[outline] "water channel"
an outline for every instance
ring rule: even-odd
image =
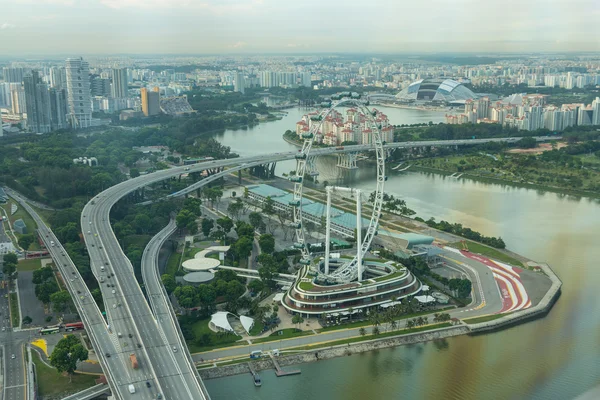
[[[206,381],[206,385],[214,400],[229,399],[340,399],[349,400],[374,399],[571,399],[600,383],[600,297],[596,292],[600,286],[600,247],[596,241],[600,233],[600,203],[595,200],[502,185],[477,182],[409,171],[401,173],[389,172],[385,190],[401,197],[423,218],[433,217],[461,223],[487,235],[502,236],[510,249],[536,260],[548,262],[564,282],[562,295],[548,317],[495,333],[472,337],[455,337],[442,342],[412,345],[301,365],[302,375],[277,379],[272,371],[263,371],[263,387],[255,388],[250,377],[242,375]],[[294,148],[282,140],[281,135],[287,129],[293,129],[305,110],[293,109],[281,120],[259,125],[247,130],[228,131],[215,137],[242,155],[248,155],[289,150]],[[370,189],[374,186],[374,171],[370,168],[341,173],[335,167],[335,158],[319,160],[320,180],[339,181],[352,186]],[[415,110],[381,108],[394,124],[441,121],[444,114]],[[281,174],[294,168],[294,161],[278,165],[277,172]]]

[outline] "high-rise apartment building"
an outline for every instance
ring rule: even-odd
[[[71,58],[66,60],[66,71],[69,115],[69,119],[72,127],[77,128],[86,128],[91,126],[92,113],[91,106],[90,90],[89,69],[89,64],[81,58]]]
[[[4,80],[5,82],[14,83],[22,83],[23,81],[24,76],[25,72],[24,68],[16,67],[18,68],[8,67],[4,67],[3,70],[3,74]]]
[[[301,82],[302,86],[309,87],[311,87],[312,83],[312,77],[310,72],[303,72],[302,75],[302,80]]]
[[[67,115],[68,111],[67,102],[67,93],[66,89],[60,88],[50,88],[49,91],[50,104],[51,124],[51,130],[64,129],[68,127]]]
[[[38,71],[35,70],[28,73],[24,76],[24,88],[26,101],[27,121],[27,127],[29,131],[37,133],[47,133],[52,130],[51,125],[50,100],[47,84],[44,83],[39,75]]]
[[[113,98],[128,98],[128,77],[127,68],[117,68],[112,70],[112,75],[111,73],[112,81],[111,94]]]
[[[597,98],[593,101],[591,106],[592,110],[592,125],[600,125],[600,97],[595,97]]]
[[[13,114],[18,115],[26,113],[26,107],[25,92],[23,88],[19,86],[20,87],[11,89],[11,105]]]
[[[67,85],[66,80],[66,69],[63,67],[51,67],[49,74],[49,81],[50,87],[55,88],[66,89]]]
[[[140,93],[142,106],[142,111],[145,116],[149,116],[156,115],[160,112],[160,104],[159,93],[157,89],[150,91],[146,88],[142,88]]]
[[[235,92],[239,92],[243,94],[245,93],[245,79],[243,74],[239,72],[235,74],[234,89]]]
[[[102,78],[97,75],[95,75],[90,78],[90,94],[93,98],[94,96],[109,97],[111,94],[111,86],[110,79],[106,78]]]

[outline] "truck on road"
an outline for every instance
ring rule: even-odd
[[[133,353],[131,353],[129,357],[130,359],[131,365],[133,369],[137,369],[138,367],[138,363],[136,355]]]
[[[130,393],[130,394],[134,394],[136,392],[135,388],[133,384],[130,384],[128,387],[128,389]]]

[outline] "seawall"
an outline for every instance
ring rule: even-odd
[[[503,317],[491,321],[474,324],[469,324],[471,334],[485,333],[506,328],[511,326],[544,316],[549,312],[561,293],[562,282],[548,264],[538,264],[541,269],[551,279],[551,286],[539,303],[535,306],[524,310],[509,314]]]
[[[444,339],[449,337],[467,334],[471,331],[465,324],[428,331],[388,338],[376,339],[357,343],[307,350],[300,353],[278,356],[279,365],[283,367],[305,363],[315,362],[322,360],[376,350],[410,344],[412,344]],[[247,363],[241,363],[230,365],[200,369],[199,372],[202,379],[211,379],[241,374],[250,373]],[[254,369],[258,371],[270,369],[274,369],[273,363],[269,358],[256,361],[252,361]]]

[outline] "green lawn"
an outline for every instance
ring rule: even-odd
[[[176,252],[172,252],[168,259],[166,268],[165,273],[170,275],[175,276],[178,269],[181,257],[181,253],[179,253],[175,251]]]
[[[377,282],[393,279],[395,278],[403,275],[406,274],[406,271],[397,271],[388,275],[376,278],[373,279]]]
[[[265,325],[261,322],[263,321],[256,321],[250,331],[250,336],[255,336],[260,334],[261,333],[264,326]]]
[[[26,225],[28,233],[34,233],[37,227],[37,225],[29,214],[25,210],[21,205],[11,200],[6,204],[5,209],[9,215],[9,219],[11,223],[11,227],[13,222],[19,219],[23,219]],[[11,215],[11,204],[16,203],[18,208],[15,214]]]
[[[523,267],[522,262],[498,250],[479,243],[468,240],[466,240],[468,247],[469,251],[473,253],[477,253],[487,257],[501,261],[515,266]],[[458,249],[462,249],[461,241],[449,244],[450,246]]]
[[[18,327],[20,323],[20,316],[18,304],[18,297],[17,293],[10,293],[9,297],[10,303],[10,307],[11,319],[12,327]]]
[[[311,331],[301,331],[294,328],[287,328],[289,329],[284,329],[273,333],[268,337],[252,340],[253,344],[261,343],[280,340],[292,338],[297,337],[310,335],[315,334]],[[279,334],[280,331],[283,334]]]
[[[17,268],[18,271],[32,271],[40,268],[41,266],[41,259],[37,258],[35,259],[24,259],[19,261]]]
[[[300,289],[305,290],[311,290],[314,286],[315,285],[311,282],[300,282],[299,285]]]
[[[192,326],[195,336],[195,340],[188,342],[188,347],[191,353],[193,353],[211,350],[217,348],[232,346],[239,344],[235,342],[241,339],[239,336],[232,334],[224,334],[220,335],[210,330],[208,324],[211,319],[207,318],[195,322]],[[200,338],[208,333],[211,342],[208,344],[201,344],[197,343]],[[241,346],[247,342],[240,342]]]
[[[33,351],[32,354],[33,361],[36,367],[36,375],[39,391],[38,396],[42,398],[53,396],[57,396],[64,393],[74,393],[85,389],[95,385],[95,380],[99,377],[94,375],[74,374],[71,383],[69,383],[69,377],[63,375],[54,369],[48,366],[41,361],[37,352]]]
[[[321,343],[315,346],[305,346],[293,348],[287,350],[310,350],[323,347],[328,347],[365,341],[408,334],[442,328],[452,326],[452,324],[447,322],[438,324],[425,326],[411,329],[395,330],[396,331],[385,332],[378,335],[367,334],[367,335],[360,337],[355,337],[348,339],[344,339],[336,341]],[[371,332],[371,329],[367,329],[367,332]]]
[[[466,323],[470,324],[474,324],[486,322],[494,320],[502,317],[506,315],[502,314],[492,314],[494,315],[489,315],[485,316],[472,318],[463,320]]]

